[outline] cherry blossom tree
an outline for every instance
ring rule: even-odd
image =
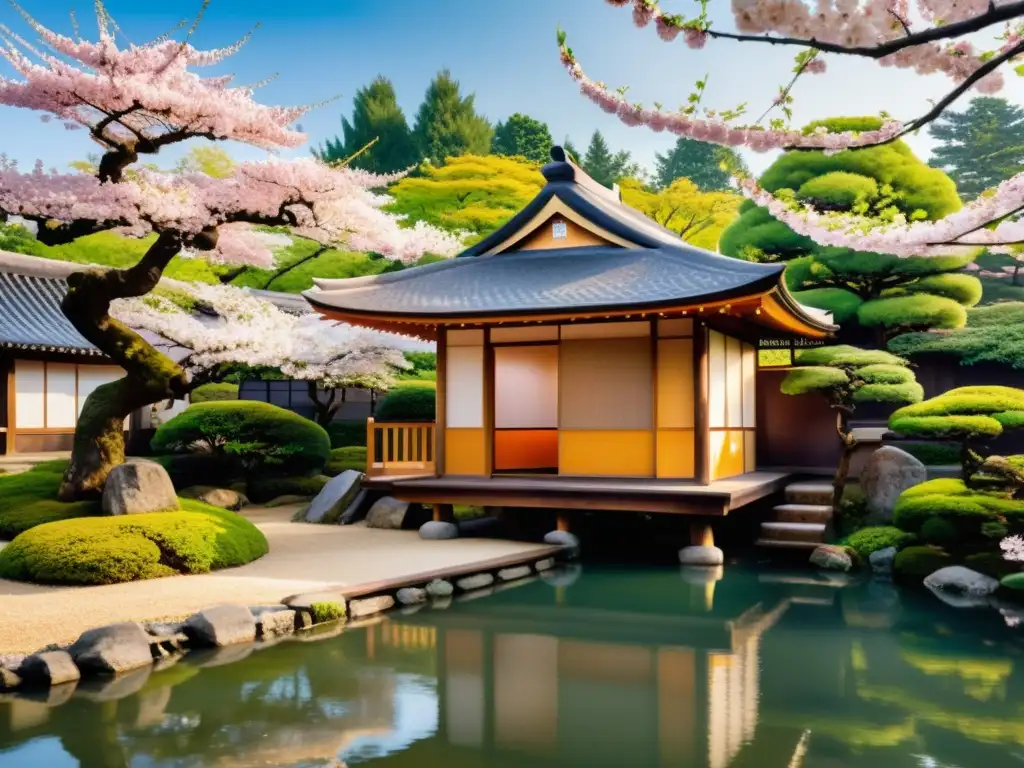
[[[747,106],[715,111],[701,106],[708,78],[701,78],[685,107],[673,112],[628,101],[625,88],[614,90],[589,77],[559,31],[561,61],[586,97],[625,123],[725,146],[765,151],[776,149],[846,151],[892,142],[929,124],[969,91],[990,94],[1003,88],[1003,68],[1024,55],[1024,1],[1015,0],[826,0],[809,4],[801,0],[730,0],[736,31],[720,30],[708,17],[708,0],[700,0],[700,13],[692,18],[665,13],[654,0],[606,0],[612,6],[631,7],[633,23],[640,28],[652,26],[663,41],[683,40],[690,49],[702,49],[709,40],[729,40],[798,49],[792,80],[783,86],[762,115],[751,124],[740,124]],[[864,216],[815,210],[789,198],[773,196],[749,178],[742,181],[743,193],[791,228],[823,245],[908,257],[956,254],[982,245],[994,250],[1024,242],[1024,173],[1003,182],[960,210],[935,221],[908,221],[898,214],[882,221]],[[825,73],[830,55],[869,58],[884,66],[946,76],[954,83],[948,93],[915,119],[900,121],[885,115],[879,130],[855,131],[799,130],[789,127],[793,89],[801,77]],[[983,33],[992,36],[989,51],[973,42]],[[774,109],[782,114],[765,122]]]
[[[298,316],[282,310],[270,302],[236,286],[183,283],[164,278],[156,290],[145,297],[118,299],[111,304],[111,315],[126,326],[158,336],[162,340],[154,345],[167,351],[189,375],[191,387],[222,379],[226,366],[240,365],[278,369],[289,378],[308,382],[311,400],[323,425],[330,422],[341,403],[333,397],[320,398],[320,391],[352,386],[386,391],[394,382],[396,371],[410,367],[402,352],[428,349],[424,342],[405,336],[362,329],[322,319],[316,312]]]
[[[222,62],[240,49],[246,38],[227,48],[200,51],[189,42],[210,0],[206,0],[194,22],[145,44],[120,43],[121,32],[97,0],[98,40],[83,40],[76,27],[72,38],[48,29],[14,5],[40,40],[36,45],[2,26],[6,44],[0,51],[17,76],[0,78],[0,104],[42,112],[44,120],[58,119],[68,130],[84,130],[102,149],[95,175],[46,171],[41,162],[25,173],[9,160],[0,160],[0,218],[15,214],[38,225],[38,240],[51,246],[104,230],[136,236],[156,235],[140,262],[127,269],[78,272],[71,277],[62,310],[82,335],[127,371],[124,378],[98,388],[85,402],[77,427],[72,456],[59,496],[66,500],[100,493],[109,470],[124,459],[122,421],[132,410],[157,401],[181,397],[191,387],[187,370],[167,358],[109,312],[112,301],[149,294],[172,258],[182,252],[220,261],[266,266],[272,262],[271,251],[251,228],[262,225],[289,227],[297,235],[358,250],[370,250],[408,262],[428,251],[446,256],[459,248],[457,238],[425,226],[403,228],[399,219],[380,210],[387,198],[374,192],[403,174],[379,176],[310,159],[241,163],[220,179],[197,173],[166,174],[146,168],[139,159],[189,139],[234,140],[272,151],[301,146],[306,137],[292,125],[310,108],[265,106],[254,99],[254,87],[233,85],[230,76],[202,76],[195,70]],[[172,39],[176,31],[185,29],[184,41]]]

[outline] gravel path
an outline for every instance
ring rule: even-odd
[[[289,522],[296,506],[269,509],[253,508],[244,512],[266,535],[270,543],[270,554],[248,565],[204,575],[184,576],[96,587],[48,587],[0,579],[0,653],[28,653],[48,644],[73,642],[85,629],[125,620],[151,620],[182,617],[214,604],[235,602],[251,605],[276,602],[295,593],[342,586],[349,587],[384,579],[408,576],[434,569],[457,566],[538,549],[538,544],[480,539],[462,539],[422,542],[415,531],[387,531],[355,526],[324,526]]]

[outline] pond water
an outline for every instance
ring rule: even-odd
[[[91,767],[367,766],[371,768],[518,768],[528,766],[572,768],[846,768],[959,768],[1024,766],[1024,636],[1007,627],[996,610],[958,611],[925,594],[902,593],[885,583],[730,565],[716,582],[699,570],[579,567],[484,597],[403,615],[327,637],[189,656],[174,666],[35,699],[0,697],[0,766]]]

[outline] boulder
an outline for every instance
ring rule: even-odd
[[[256,634],[260,639],[289,634],[295,631],[296,623],[296,610],[280,605],[262,610],[252,612],[256,621]]]
[[[187,488],[180,492],[181,497],[194,499],[213,506],[232,511],[237,511],[249,504],[247,497],[238,491],[210,486],[197,485]]]
[[[200,645],[218,647],[254,641],[256,637],[256,621],[248,607],[237,605],[220,605],[200,612],[190,617],[185,623],[185,632],[192,641]]]
[[[683,548],[678,553],[679,562],[683,565],[690,566],[701,566],[708,567],[721,566],[724,562],[724,553],[719,547],[709,546],[694,545]]]
[[[338,522],[342,525],[348,525],[357,522],[366,517],[365,502],[369,493],[365,489],[361,489],[339,516]]]
[[[410,587],[399,589],[396,594],[396,598],[399,603],[404,606],[410,606],[424,603],[427,599],[427,593],[425,589],[419,588]]]
[[[883,549],[877,550],[869,555],[869,562],[872,570],[875,574],[882,575],[891,575],[893,571],[893,566],[897,552],[896,547],[887,547]]]
[[[439,521],[428,521],[419,528],[419,535],[421,539],[428,540],[438,540],[453,539],[459,537],[459,530],[455,523]]]
[[[158,512],[179,509],[179,502],[172,482],[167,472],[159,463],[144,461],[133,461],[114,467],[108,475],[102,496],[102,511],[108,515],[119,515]]]
[[[504,581],[511,581],[524,578],[532,574],[532,569],[526,565],[511,567],[499,570],[497,575],[499,580]]]
[[[439,579],[434,579],[425,586],[425,592],[431,597],[437,598],[450,597],[454,591],[453,585],[447,581]]]
[[[142,626],[135,622],[125,622],[85,631],[67,651],[83,674],[97,673],[116,674],[152,665],[153,658],[150,646],[151,638]]]
[[[354,470],[347,470],[333,478],[325,485],[313,500],[306,511],[303,519],[307,522],[328,524],[338,522],[341,515],[359,492],[362,474]]]
[[[830,545],[820,545],[814,549],[809,560],[811,564],[823,569],[830,570],[849,571],[852,567],[853,561],[849,553],[842,547]]]
[[[544,543],[550,545],[563,547],[558,556],[563,559],[574,560],[579,556],[580,547],[578,537],[571,533],[565,531],[553,530],[544,535]]]
[[[928,479],[927,469],[921,461],[908,453],[893,446],[883,446],[874,452],[868,460],[859,478],[859,484],[864,493],[868,514],[868,524],[873,525],[891,523],[896,502],[902,492],[909,488],[924,482]]]
[[[466,591],[478,589],[489,586],[494,583],[494,576],[488,573],[481,573],[459,579],[455,583],[460,590]]]
[[[65,683],[74,682],[80,679],[81,674],[68,651],[50,651],[31,655],[24,660],[18,670],[18,674],[26,683],[51,686]]]
[[[954,565],[941,568],[927,576],[924,580],[924,586],[933,592],[938,591],[975,598],[986,597],[994,592],[999,587],[999,583],[996,579],[972,570],[963,566]]]
[[[543,572],[554,568],[555,564],[555,560],[552,558],[545,558],[534,563],[534,567],[537,572]]]
[[[16,690],[22,685],[22,678],[16,672],[5,667],[0,667],[0,693],[4,693]]]
[[[391,608],[395,605],[395,599],[389,595],[380,596],[350,601],[348,605],[348,616],[354,619],[383,612]]]
[[[385,496],[375,501],[368,511],[366,519],[366,527],[373,528],[395,530],[400,530],[407,511],[410,506],[408,502],[399,501],[389,496]]]

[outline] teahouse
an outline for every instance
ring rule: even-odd
[[[325,317],[438,342],[437,425],[372,425],[368,474],[401,498],[438,504],[468,503],[515,507],[612,509],[718,515],[782,488],[785,474],[757,471],[756,345],[760,336],[826,338],[836,329],[827,313],[798,305],[782,282],[783,265],[749,263],[697,249],[619,200],[618,194],[594,182],[557,147],[543,170],[547,183],[537,197],[500,229],[453,259],[391,273],[351,279],[320,279],[305,296]]]

